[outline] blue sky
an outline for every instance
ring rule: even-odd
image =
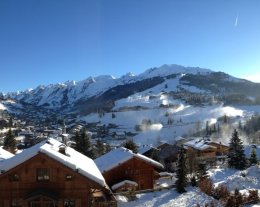
[[[164,64],[178,64],[186,66],[197,66],[225,72],[236,76],[260,81],[260,28],[259,24],[260,18],[260,1],[256,0],[211,0],[103,0],[9,0],[0,2],[0,91],[5,92],[33,88],[40,84],[47,84],[61,82],[68,80],[81,80],[91,76],[109,74],[119,77],[128,72],[138,74],[151,67],[160,66]]]

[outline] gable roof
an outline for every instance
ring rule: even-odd
[[[0,170],[3,172],[7,171],[26,161],[40,153],[45,154],[50,157],[73,170],[77,170],[78,173],[98,183],[104,187],[108,188],[106,183],[102,175],[93,160],[84,155],[69,147],[66,147],[66,155],[59,152],[59,146],[65,145],[54,139],[50,138],[50,139],[44,141],[29,148],[24,150],[20,153],[0,163]]]
[[[191,140],[187,142],[186,142],[183,144],[185,148],[190,147],[191,147],[198,150],[205,150],[210,148],[212,149],[216,149],[216,147],[209,145],[209,142],[204,140],[205,139],[193,139],[195,140]]]
[[[145,145],[138,148],[138,153],[143,154],[147,152],[152,149],[158,151],[159,151],[159,150],[151,145]]]
[[[121,147],[119,148],[118,148],[109,152],[94,160],[99,169],[102,173],[111,169],[131,159],[135,157],[153,165],[160,168],[163,168],[163,165],[156,161],[138,153],[136,154],[131,151],[131,150]]]

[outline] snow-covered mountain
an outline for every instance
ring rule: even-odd
[[[21,92],[9,93],[6,96],[10,98],[39,106],[45,106],[58,108],[65,105],[77,103],[80,100],[84,100],[88,99],[92,97],[96,97],[102,94],[112,88],[119,86],[142,81],[148,79],[152,79],[156,77],[164,78],[171,75],[176,74],[207,74],[213,72],[206,69],[186,67],[175,65],[163,65],[162,67],[149,69],[140,75],[136,76],[131,73],[129,73],[119,78],[116,78],[110,75],[104,75],[96,77],[90,77],[82,81],[77,82],[73,81],[68,81],[64,83],[53,84],[46,86],[38,86],[37,88],[24,91]]]
[[[140,93],[145,94],[146,98],[151,99],[164,93],[175,99],[182,100],[190,104],[194,105],[215,100],[226,103],[230,102],[247,103],[259,101],[258,93],[260,90],[260,84],[255,83],[241,79],[236,78],[222,72],[215,72],[211,70],[195,67],[186,67],[178,65],[162,65],[162,66],[149,69],[142,73],[135,76],[131,72],[119,78],[116,78],[110,75],[104,75],[96,77],[90,77],[82,81],[77,82],[73,81],[68,81],[64,83],[53,84],[45,86],[38,86],[37,88],[19,92],[9,93],[5,95],[1,94],[0,99],[5,100],[1,102],[1,107],[13,112],[22,114],[25,110],[28,114],[31,110],[34,117],[38,113],[48,115],[48,113],[64,115],[68,113],[83,116],[95,112],[109,112],[116,109],[116,103]],[[125,108],[130,107],[144,107],[128,102],[129,106],[121,106]],[[164,100],[162,104],[168,102]]]

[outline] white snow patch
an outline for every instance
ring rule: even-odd
[[[8,159],[14,156],[15,155],[11,153],[1,147],[0,148],[0,162],[4,160]]]
[[[6,110],[6,108],[1,102],[0,105],[0,110]]]
[[[127,184],[134,186],[138,186],[138,184],[136,182],[128,180],[125,180],[123,181],[113,185],[111,188],[113,190],[115,190]]]
[[[201,192],[199,189],[195,188],[190,188],[189,187],[188,192],[181,194],[177,193],[175,189],[163,190],[155,192],[142,194],[137,194],[137,199],[133,201],[129,201],[126,199],[121,197],[117,197],[118,201],[118,207],[172,207],[196,207],[199,203],[202,207],[206,204],[210,204],[212,201],[215,202],[216,206],[219,207],[221,206],[219,202],[211,197]]]
[[[217,186],[221,184],[225,185],[229,190],[230,191],[234,191],[236,188],[240,190],[259,189],[260,189],[260,167],[258,166],[252,166],[245,170],[241,171],[228,168],[224,169],[220,169],[210,170],[208,171],[211,179],[212,179],[215,185]]]

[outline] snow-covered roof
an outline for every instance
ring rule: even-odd
[[[174,174],[173,173],[165,172],[161,172],[158,174],[162,177],[163,176],[173,176]]]
[[[95,158],[95,162],[99,169],[102,173],[111,169],[135,157],[151,164],[157,167],[162,168],[163,168],[163,165],[156,161],[138,153],[136,154],[132,152],[132,151],[122,147],[111,151],[96,159]]]
[[[71,134],[63,133],[65,134],[61,134],[61,136],[65,137],[69,137],[70,135]]]
[[[113,190],[115,190],[125,185],[126,184],[133,185],[134,186],[138,186],[138,184],[136,182],[128,180],[125,180],[120,182],[116,184],[115,184],[110,188]]]
[[[49,138],[49,139],[33,146],[33,147],[26,149],[22,152],[11,158],[0,163],[0,171],[7,171],[24,162],[40,153],[46,154],[48,156],[52,158],[66,166],[74,170],[76,170],[82,175],[96,182],[105,187],[108,187],[102,175],[93,160],[84,155],[69,147],[66,147],[66,155],[59,152],[59,147],[63,144],[55,139]]]
[[[205,139],[193,139],[195,140],[191,140],[185,143],[184,142],[184,147],[191,147],[198,150],[203,150],[211,148],[212,149],[213,149],[217,148],[208,144],[210,142],[203,140]]]
[[[152,149],[159,150],[150,145],[146,145],[144,146],[140,146],[138,149],[138,153],[143,154],[148,151]]]
[[[25,138],[25,136],[21,135],[23,136],[19,136],[15,137],[15,140],[18,141],[23,141]]]
[[[11,153],[1,147],[0,148],[0,162],[6,159],[10,158],[14,156],[15,155]]]
[[[124,132],[117,131],[116,134],[117,135],[121,136],[125,136],[127,134]]]

